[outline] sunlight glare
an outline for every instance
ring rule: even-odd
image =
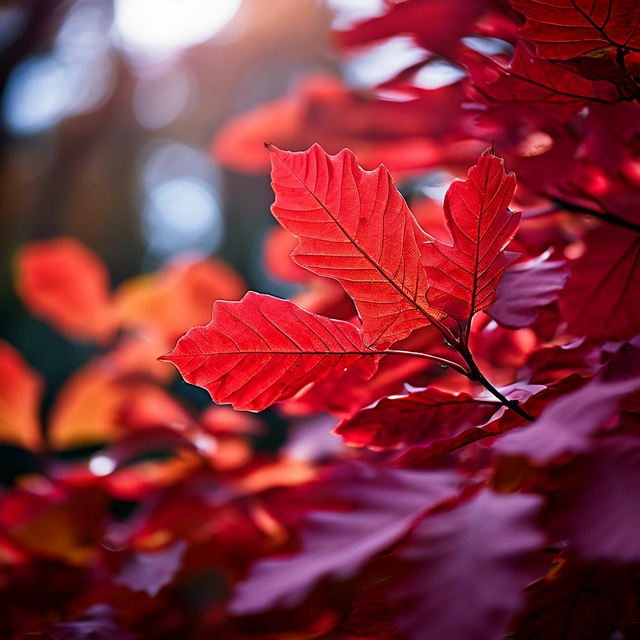
[[[125,46],[134,50],[142,50],[151,53],[168,53],[200,43],[210,38],[223,29],[239,10],[242,0],[166,0],[115,0],[115,31],[124,42]]]

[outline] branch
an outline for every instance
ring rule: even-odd
[[[572,203],[557,196],[550,196],[549,200],[559,207],[568,211],[590,215],[599,219],[635,232],[640,234],[640,225],[619,217],[613,214],[605,212],[583,205]]]

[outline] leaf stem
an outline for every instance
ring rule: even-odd
[[[471,370],[467,376],[471,380],[477,382],[498,399],[502,404],[516,413],[528,421],[533,421],[536,419],[523,409],[517,401],[507,399],[482,373],[473,359],[471,352],[461,353]]]
[[[510,409],[528,421],[534,421],[535,418],[523,409],[518,402],[507,398],[494,386],[490,383],[486,377],[482,374],[470,353],[467,349],[459,351],[460,355],[464,358],[469,367],[469,371],[456,362],[435,355],[418,352],[388,349],[378,352],[384,355],[395,355],[421,358],[433,361],[450,368],[456,371],[470,380],[479,384],[492,394],[504,406]]]
[[[589,215],[610,223],[635,232],[640,234],[640,225],[607,212],[603,212],[585,205],[579,205],[563,199],[557,196],[551,196],[550,199],[555,205],[567,211]]]
[[[377,352],[386,355],[394,355],[414,357],[431,360],[432,361],[437,362],[442,365],[450,368],[467,377],[468,377],[469,373],[464,367],[457,363],[448,359],[430,354],[425,354],[425,353],[401,350],[388,349],[383,351]]]

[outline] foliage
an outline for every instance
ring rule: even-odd
[[[38,419],[44,381],[9,344],[1,344],[0,435],[4,444],[32,451],[38,469],[0,492],[0,632],[9,638],[31,633],[51,638],[290,638],[602,639],[638,636],[638,603],[640,442],[638,432],[640,377],[640,297],[639,16],[635,3],[622,0],[519,0],[471,3],[460,0],[396,0],[382,14],[333,34],[344,53],[408,33],[422,52],[421,61],[369,91],[355,91],[323,78],[308,82],[294,95],[240,117],[228,125],[212,147],[219,160],[239,170],[261,171],[270,157],[275,202],[271,211],[282,227],[269,238],[266,256],[275,274],[300,286],[293,301],[250,292],[226,263],[186,258],[109,291],[107,273],[96,256],[69,238],[32,243],[18,257],[17,289],[29,310],[70,338],[96,343],[103,351],[71,377],[57,395],[43,428]],[[207,388],[214,401],[265,414],[254,416],[214,405],[201,413],[172,386],[173,368],[155,359],[163,352],[188,382]],[[252,444],[274,414],[290,423],[289,439],[278,451],[263,451]],[[460,80],[431,90],[419,84],[438,62],[462,71]],[[424,192],[442,172],[453,178],[441,209]]]

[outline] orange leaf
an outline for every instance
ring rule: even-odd
[[[36,452],[42,448],[43,442],[40,427],[39,410],[43,387],[43,378],[27,364],[19,352],[5,342],[0,340],[0,394],[0,442],[19,446]]]
[[[102,344],[107,342],[113,335],[115,328],[109,289],[109,276],[103,263],[94,253],[72,238],[58,238],[31,243],[22,250],[18,258],[18,292],[25,305],[32,313],[50,324],[68,338],[85,341],[96,341]]]

